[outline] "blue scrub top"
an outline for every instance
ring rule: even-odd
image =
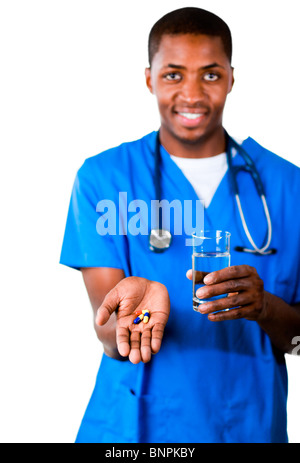
[[[137,212],[127,212],[127,204],[137,199],[150,203],[155,197],[153,177],[155,137],[158,133],[154,132],[137,141],[123,144],[86,160],[78,172],[72,194],[61,255],[61,263],[77,269],[84,267],[110,267],[123,269],[126,276],[134,275],[163,283],[168,289],[171,302],[171,310],[160,352],[151,358],[150,363],[134,365],[127,361],[118,361],[103,355],[94,390],[78,433],[77,442],[132,443],[221,443],[225,442],[246,443],[287,442],[286,402],[287,398],[287,376],[284,355],[273,346],[268,336],[255,322],[244,319],[215,323],[192,310],[192,283],[186,277],[186,272],[191,266],[192,248],[184,243],[188,235],[174,235],[171,247],[165,253],[157,254],[149,251],[148,240],[150,222],[142,211],[140,217],[141,234],[134,236],[124,232],[126,225]],[[273,226],[272,248],[279,250],[276,255],[260,256],[235,252],[234,246],[249,246],[230,188],[229,177],[226,173],[205,213],[204,228],[221,229],[231,232],[232,265],[247,264],[256,268],[265,285],[265,289],[292,304],[300,301],[300,216],[297,212],[300,193],[300,169],[263,148],[249,137],[242,144],[254,161],[263,181]],[[265,241],[267,227],[261,203],[249,174],[240,173],[238,179],[243,210],[254,240],[260,247]],[[161,175],[162,197],[170,202],[175,199],[195,201],[199,199],[190,183],[162,146]],[[116,235],[100,236],[97,230],[101,213],[97,211],[97,204],[104,199],[113,201],[116,206]],[[233,160],[233,164],[244,163],[238,154]],[[120,199],[119,192],[126,192],[127,196]],[[171,219],[171,232],[174,224]]]

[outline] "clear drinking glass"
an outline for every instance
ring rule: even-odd
[[[216,230],[209,230],[205,231],[201,231],[198,235],[192,235],[193,243],[192,265],[193,275],[193,308],[195,311],[199,311],[199,305],[209,301],[215,300],[227,296],[226,294],[207,299],[199,299],[196,295],[197,290],[204,285],[203,280],[207,274],[230,266],[230,233],[226,231]]]

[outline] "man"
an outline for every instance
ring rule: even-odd
[[[191,272],[191,247],[186,245],[186,235],[173,234],[172,244],[165,252],[156,253],[149,250],[148,233],[125,233],[131,217],[125,215],[120,195],[132,204],[138,200],[149,205],[155,197],[155,149],[157,134],[153,133],[135,142],[127,143],[86,160],[77,175],[71,201],[61,259],[62,263],[81,270],[95,315],[95,330],[105,349],[95,388],[77,437],[78,442],[287,442],[286,413],[287,381],[284,353],[292,350],[294,337],[300,334],[300,218],[295,215],[300,189],[299,169],[263,148],[250,138],[241,144],[253,159],[266,191],[273,229],[271,245],[277,252],[265,255],[238,252],[235,247],[249,245],[232,193],[226,157],[227,139],[222,123],[225,102],[234,82],[231,60],[231,36],[227,25],[212,13],[196,8],[184,8],[165,15],[153,26],[149,38],[149,67],[146,71],[146,84],[157,100],[161,118],[160,137],[160,185],[163,198],[168,201],[204,200],[204,227],[230,231],[232,240],[232,266],[208,275],[198,297],[204,298],[228,293],[229,297],[200,305],[200,313],[192,311]],[[263,243],[268,228],[260,199],[249,174],[240,173],[239,188],[245,216],[255,243]],[[102,199],[118,206],[117,223],[112,233],[103,234]],[[135,324],[136,311],[147,309],[150,314],[149,323]],[[237,153],[232,160],[235,166],[244,163]],[[146,224],[147,214],[140,214],[140,221]],[[174,232],[175,221],[170,223],[170,231]],[[289,229],[293,220],[293,234]]]

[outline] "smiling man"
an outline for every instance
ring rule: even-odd
[[[78,433],[77,442],[171,443],[220,442],[256,443],[287,442],[286,416],[287,378],[284,354],[292,351],[300,333],[300,215],[296,214],[300,192],[300,173],[298,168],[267,150],[250,138],[238,143],[227,135],[223,127],[223,109],[234,82],[231,61],[232,47],[230,30],[223,20],[211,13],[197,8],[184,8],[167,14],[154,25],[149,35],[149,66],[145,71],[147,87],[157,100],[161,121],[160,130],[87,159],[79,170],[74,184],[60,262],[81,271],[94,312],[95,330],[104,350],[96,385]],[[214,301],[203,303],[197,312],[192,310],[191,265],[191,248],[185,244],[188,236],[175,234],[175,222],[170,220],[170,230],[156,230],[156,238],[163,246],[155,248],[146,234],[97,233],[96,225],[99,219],[98,203],[102,200],[118,205],[120,192],[125,192],[131,205],[138,199],[149,205],[157,195],[170,203],[194,204],[201,199],[204,204],[204,225],[206,229],[228,230],[231,234],[232,266],[209,274],[197,295],[200,299],[229,294]],[[244,215],[240,215],[233,193],[230,173],[244,166],[243,154],[251,157],[258,172],[267,198],[270,220],[265,215],[265,198],[260,196],[249,173],[239,173],[239,189]],[[129,218],[120,205],[114,230],[123,230]],[[249,251],[249,234],[245,232],[245,219],[250,226],[252,242],[260,244]],[[271,248],[266,250],[263,244],[271,222],[272,228],[269,241]],[[141,213],[140,220],[146,224],[148,217]],[[230,151],[230,143],[234,143],[235,153]]]
[[[159,49],[152,59],[151,68],[146,69],[146,79],[148,88],[157,98],[158,105],[161,118],[160,141],[167,151],[175,156],[201,158],[212,156],[221,153],[225,150],[225,139],[222,121],[224,107],[228,93],[231,91],[233,83],[233,70],[226,54],[220,37],[213,37],[201,34],[180,34],[178,35],[163,35],[161,39]]]

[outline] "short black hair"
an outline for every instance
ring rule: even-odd
[[[185,8],[177,9],[165,15],[155,23],[150,32],[148,42],[148,57],[150,66],[151,66],[153,58],[159,48],[161,40],[164,35],[169,35],[190,34],[199,35],[201,34],[211,36],[220,37],[224,46],[224,50],[231,64],[232,52],[232,39],[230,30],[227,24],[218,16],[208,11],[194,7],[187,7]]]

